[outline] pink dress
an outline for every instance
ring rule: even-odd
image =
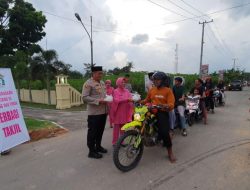
[[[132,102],[127,101],[132,98],[132,97],[129,91],[126,89],[124,89],[118,88],[114,90],[113,95],[112,112],[111,110],[112,116],[112,120],[114,124],[124,124],[131,121],[132,117],[133,110],[133,106]]]
[[[132,97],[131,93],[124,87],[123,78],[118,78],[116,83],[118,87],[114,90],[113,95],[113,102],[111,108],[111,118],[113,125],[114,123],[113,134],[113,139],[112,144],[115,144],[122,133],[121,128],[123,125],[131,121],[132,120],[133,108],[133,103],[129,101]]]

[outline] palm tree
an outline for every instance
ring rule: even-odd
[[[43,72],[45,77],[44,78],[46,83],[48,94],[48,103],[50,106],[51,102],[50,87],[50,80],[52,76],[56,73],[56,69],[54,65],[58,60],[56,59],[58,58],[57,54],[55,50],[42,50],[40,54],[39,55],[34,57],[34,61],[43,66]]]
[[[34,61],[32,56],[36,53],[38,53],[42,51],[42,48],[37,44],[33,44],[28,48],[27,53],[27,68],[28,72],[27,79],[28,81],[29,95],[30,102],[34,102],[33,101],[31,90],[31,81],[35,78],[33,77],[34,75],[34,68],[36,67],[37,63],[38,62]]]

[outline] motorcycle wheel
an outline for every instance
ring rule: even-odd
[[[138,136],[140,139],[141,137],[137,130],[132,130],[125,132],[118,140],[114,147],[113,157],[113,161],[115,165],[119,170],[123,172],[127,172],[135,168],[141,159],[143,152],[144,146],[141,138],[140,140],[139,144],[136,148],[135,146],[137,142],[138,144]]]
[[[188,120],[188,125],[191,127],[193,125],[194,121],[194,117],[191,113],[191,115],[188,115],[188,119],[187,122]]]

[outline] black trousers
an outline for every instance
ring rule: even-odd
[[[102,138],[106,122],[107,115],[105,114],[101,114],[103,115],[89,115],[88,118],[88,128],[87,141],[87,145],[89,149],[90,152],[94,152],[96,148],[100,147],[101,145]]]
[[[172,143],[169,132],[170,128],[169,121],[169,116],[168,112],[164,112],[160,111],[157,114],[157,121],[158,131],[159,139],[162,139],[163,141],[163,145],[168,148],[172,147]]]

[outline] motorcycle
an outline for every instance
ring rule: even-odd
[[[200,100],[200,96],[198,95],[194,95],[196,96],[187,96],[186,101],[185,99],[186,107],[185,113],[187,120],[187,122],[189,126],[192,126],[195,120],[201,120],[203,115],[202,111],[199,106]]]
[[[158,136],[156,123],[157,123],[156,115],[159,110],[166,109],[165,107],[153,105],[143,105],[139,104],[135,106],[133,121],[124,125],[121,129],[126,132],[119,138],[117,142],[114,146],[113,161],[116,167],[123,172],[127,172],[133,169],[137,166],[141,159],[143,152],[145,146],[153,146],[157,144],[157,138]]]
[[[215,105],[215,107],[218,107],[219,105],[223,105],[224,107],[225,103],[225,95],[224,90],[219,89],[215,89],[214,93],[213,94],[214,101]],[[221,103],[220,100],[220,96],[221,98]]]

